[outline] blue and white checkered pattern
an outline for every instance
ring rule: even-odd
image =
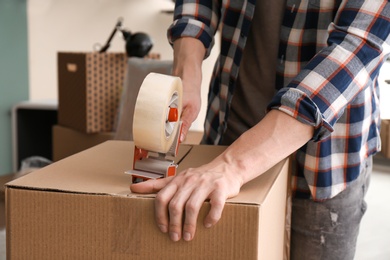
[[[310,197],[315,200],[322,200],[334,197],[358,177],[362,160],[380,150],[379,126],[380,128],[378,76],[379,69],[390,53],[390,5],[388,0],[354,0],[350,1],[318,0],[287,0],[282,24],[277,72],[276,88],[278,92],[268,107],[282,111],[302,122],[314,126],[315,133],[312,139],[295,153],[292,187],[297,197]],[[221,29],[221,53],[216,63],[209,92],[208,111],[205,124],[206,143],[218,144],[226,128],[229,111],[243,51],[256,4],[254,0],[233,1],[189,0],[177,0],[174,21],[168,32],[168,37],[171,43],[176,39],[182,37],[194,37],[202,41],[207,50],[207,56],[213,45],[213,37],[217,30]]]

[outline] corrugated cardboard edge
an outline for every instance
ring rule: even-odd
[[[290,247],[291,239],[291,227],[292,205],[292,190],[291,183],[293,163],[294,161],[293,155],[292,154],[289,158],[288,169],[287,186],[286,195],[286,205],[285,216],[285,220],[284,247],[284,252],[283,259],[285,260],[289,260],[290,258],[290,251],[291,245]]]
[[[288,207],[286,204],[286,199],[288,196],[288,188],[287,190],[289,175],[289,160],[287,159],[282,161],[283,162],[278,169],[279,174],[270,187],[260,210],[259,222],[259,226],[263,228],[263,231],[259,233],[258,259],[285,259],[284,257],[289,249],[289,239],[286,239],[286,226],[287,220],[286,215],[286,211]],[[273,229],[274,225],[267,225],[273,222],[284,223],[284,225],[279,225],[277,230]],[[268,249],[274,244],[282,246],[279,248],[274,248],[272,251]],[[284,244],[276,243],[279,241],[284,241]],[[263,208],[267,208],[266,212]]]
[[[8,203],[15,205],[20,205],[16,212],[7,211],[7,217],[10,221],[7,225],[7,252],[9,259],[29,256],[31,259],[257,259],[257,239],[245,240],[248,236],[254,238],[259,231],[257,220],[259,206],[226,205],[223,218],[213,229],[207,229],[202,225],[202,221],[207,213],[209,206],[206,202],[199,213],[196,238],[190,243],[182,241],[174,243],[164,234],[158,231],[150,211],[153,201],[146,198],[142,198],[125,202],[126,198],[85,195],[75,201],[75,196],[69,194],[49,193],[50,200],[45,192],[37,192],[29,190],[17,190],[9,189]],[[204,250],[210,246],[214,252],[210,255],[219,257],[207,258],[211,253]],[[29,204],[24,200],[31,195]],[[222,241],[218,238],[227,239],[227,241]],[[130,218],[132,225],[128,226]],[[46,248],[45,243],[51,244]],[[205,244],[204,239],[210,242]],[[235,235],[231,236],[233,229]],[[199,258],[198,253],[204,257]],[[50,221],[49,226],[45,221]],[[137,207],[137,211],[131,210]],[[107,240],[108,235],[111,239]],[[61,222],[55,221],[61,219]]]

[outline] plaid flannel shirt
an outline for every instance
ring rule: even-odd
[[[268,108],[282,111],[302,122],[313,126],[315,130],[313,138],[295,153],[292,181],[292,188],[295,196],[320,200],[331,198],[343,190],[359,176],[361,165],[365,158],[380,150],[379,129],[380,125],[379,106],[379,92],[377,81],[379,69],[390,53],[390,5],[388,0],[351,0],[287,0],[281,29],[276,84],[277,93]],[[177,0],[176,4],[173,23],[168,30],[168,38],[171,44],[176,39],[182,37],[194,37],[200,40],[207,50],[205,59],[209,54],[214,42],[213,38],[217,30],[221,31],[221,50],[215,66],[208,99],[208,110],[205,123],[205,142],[215,144],[219,143],[227,126],[227,119],[242,56],[255,7],[255,0],[230,1],[206,0]]]

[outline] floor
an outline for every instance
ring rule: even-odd
[[[357,250],[355,260],[390,260],[390,160],[383,159],[379,154],[374,161],[374,168],[369,189],[366,198],[368,205],[368,209],[362,221],[360,229],[360,233],[357,244]],[[2,185],[0,188],[0,260],[6,259],[5,224],[5,218],[4,214],[5,210],[4,203],[4,192]],[[7,182],[7,177],[0,177],[0,182],[4,183]]]
[[[383,159],[380,154],[374,158],[374,167],[370,185],[366,197],[368,208],[361,224],[357,245],[357,250],[355,260],[390,260],[390,160]]]

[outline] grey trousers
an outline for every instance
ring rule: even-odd
[[[290,255],[292,260],[352,260],[355,254],[356,244],[359,231],[359,225],[367,207],[364,197],[369,185],[370,176],[372,169],[372,156],[363,163],[362,171],[357,180],[353,183],[345,190],[333,198],[322,202],[315,202],[311,200],[303,199],[293,199],[292,204],[291,235],[291,248]]]

